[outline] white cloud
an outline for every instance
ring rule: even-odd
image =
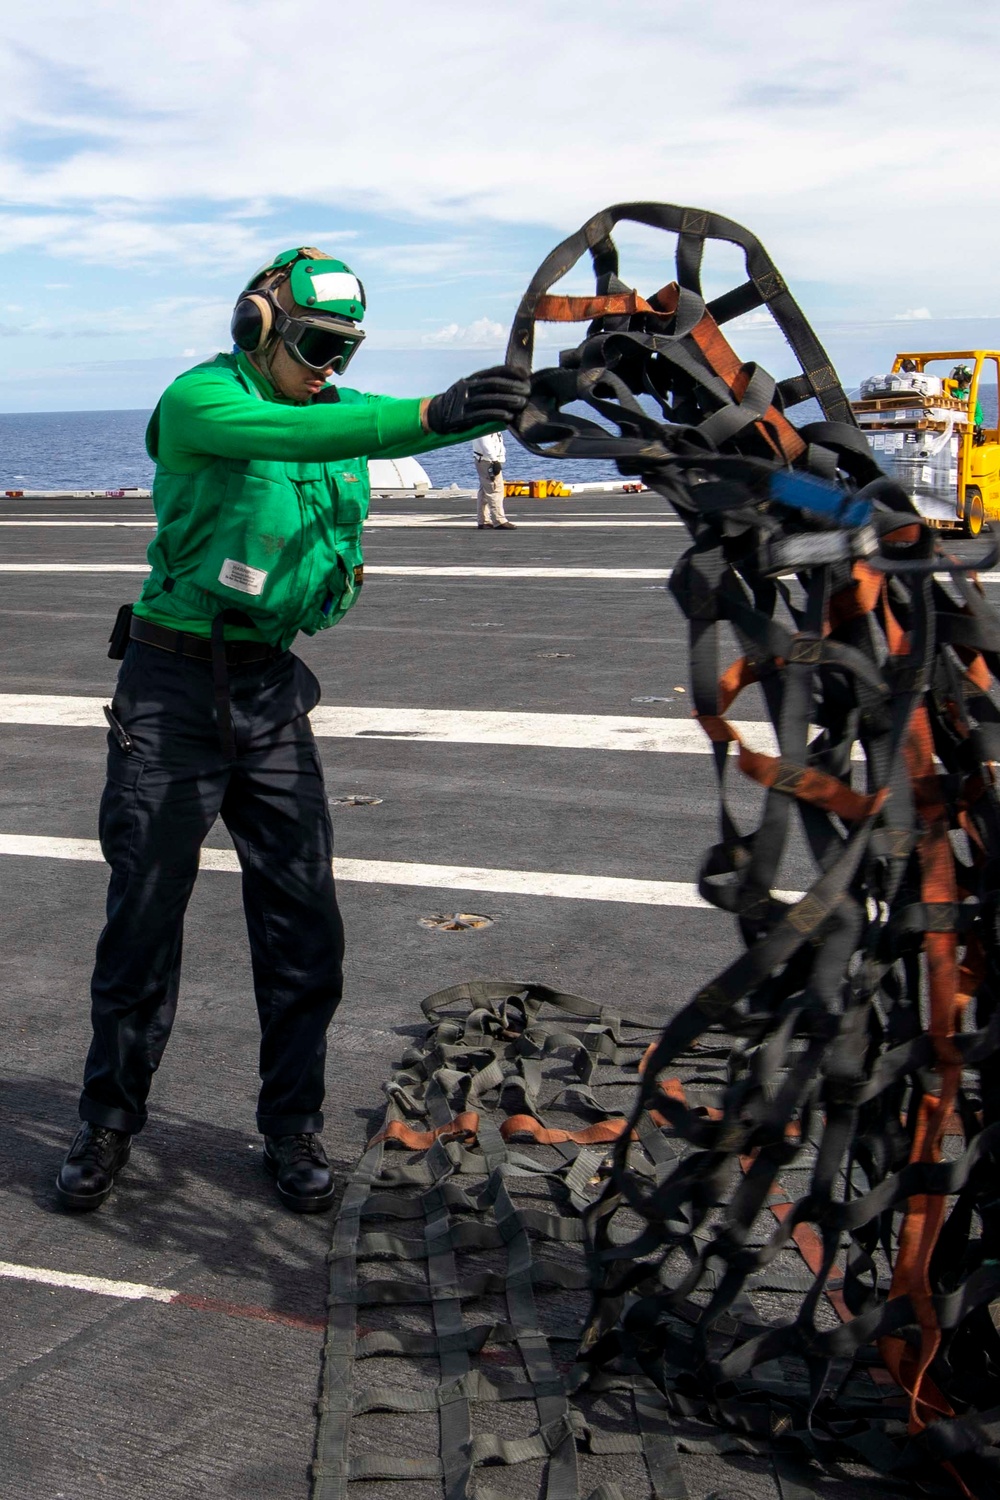
[[[173,341],[186,335],[206,346],[228,344],[228,327],[232,305],[227,301],[190,297],[174,297],[145,301],[140,307],[126,306],[108,307],[83,305],[64,315],[28,314],[16,324],[4,325],[0,330],[6,337],[27,336],[60,340],[124,338],[145,342],[167,339]]]
[[[744,0],[623,0],[614,9],[576,0],[510,0],[502,7],[469,6],[466,0],[424,0],[417,25],[400,0],[371,0],[351,12],[352,55],[364,64],[338,70],[334,87],[317,7],[305,0],[162,0],[154,8],[122,0],[50,0],[43,25],[31,7],[12,7],[4,22],[10,50],[0,60],[0,136],[11,136],[0,174],[0,194],[12,207],[73,214],[61,231],[86,259],[203,258],[208,252],[206,226],[190,222],[171,237],[151,221],[161,208],[203,201],[226,212],[228,234],[242,211],[278,201],[308,204],[313,217],[355,209],[458,229],[483,218],[501,225],[542,224],[567,231],[604,203],[647,198],[702,204],[747,222],[761,233],[789,275],[863,282],[942,279],[955,271],[949,237],[925,232],[928,202],[938,222],[963,222],[987,248],[1000,231],[1000,202],[982,189],[982,156],[970,139],[967,100],[991,96],[1000,10],[951,13],[945,28],[931,0],[843,0],[835,8],[821,0],[761,0],[753,14],[768,50],[747,49]],[[58,160],[18,159],[16,129],[80,135],[80,148]],[[585,154],[565,119],[574,99],[602,99],[601,128],[587,137]],[[912,151],[913,99],[924,97],[933,85],[934,154]],[[3,244],[29,246],[38,242],[26,215],[7,223]],[[484,69],[504,108],[483,108]],[[108,231],[86,220],[94,203],[107,205]]]
[[[503,325],[487,317],[482,317],[467,326],[461,326],[453,322],[434,332],[422,335],[422,342],[427,345],[438,346],[457,346],[480,348],[502,347],[506,341],[506,331]]]
[[[401,0],[371,0],[350,12],[353,66],[331,72],[327,18],[303,0],[160,0],[156,7],[123,0],[51,0],[45,12],[10,6],[0,41],[0,255],[23,254],[21,280],[8,294],[31,304],[33,254],[46,256],[45,274],[76,276],[71,262],[136,274],[114,277],[107,314],[90,298],[57,328],[45,302],[15,320],[41,334],[112,335],[169,350],[225,344],[230,306],[208,296],[153,300],[147,284],[199,293],[235,284],[279,246],[262,222],[295,222],[286,241],[342,249],[372,291],[369,347],[502,347],[503,325],[477,315],[484,306],[508,320],[527,275],[523,245],[552,245],[606,203],[651,199],[703,205],[745,223],[764,240],[811,319],[830,311],[893,322],[929,318],[925,300],[952,315],[996,304],[1000,201],[983,166],[987,137],[969,121],[968,99],[991,97],[1000,9],[955,10],[944,27],[931,0],[759,1],[753,19],[768,49],[747,48],[745,0],[529,0],[487,7],[456,0],[423,0],[417,25]],[[621,227],[623,278],[647,293],[670,278],[671,241],[648,228]],[[705,261],[710,295],[745,279],[741,251],[712,245]],[[928,202],[937,223],[962,223],[978,248],[956,274],[953,242],[927,227]],[[776,344],[763,309],[735,326],[770,361]],[[911,140],[932,90],[935,152],[916,153]],[[601,100],[600,128],[578,139],[575,100]],[[538,329],[539,350],[573,343],[579,332],[559,325]],[[375,244],[368,215],[394,220],[390,244]],[[586,257],[571,278],[572,290],[590,291],[594,282]],[[500,107],[483,108],[485,79]],[[77,142],[60,156],[51,145],[61,139]]]
[[[262,242],[259,230],[239,222],[162,222],[113,205],[100,206],[95,210],[78,208],[74,203],[67,211],[30,213],[0,209],[0,253],[33,249],[103,266],[137,266],[234,265],[242,267],[266,256],[269,247]]]
[[[430,281],[442,286],[464,279],[487,283],[493,269],[494,256],[484,253],[483,243],[468,237],[435,239],[396,243],[381,243],[369,236],[348,251],[352,264],[359,267],[365,280],[374,283],[377,279],[382,290],[404,291],[425,287]],[[327,242],[319,241],[325,248]]]
[[[894,315],[894,321],[905,321],[928,320],[932,318],[932,314],[927,307],[918,307]]]
[[[779,332],[772,316],[766,309],[760,308],[742,315],[726,324],[727,333],[752,329],[756,331],[770,330],[775,332]]]

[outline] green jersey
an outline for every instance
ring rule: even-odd
[[[156,466],[152,495],[159,528],[147,552],[152,572],[134,609],[137,615],[173,629],[208,637],[213,618],[225,609],[240,609],[247,623],[225,622],[228,639],[260,639],[286,647],[299,630],[312,633],[335,623],[355,601],[363,578],[361,535],[369,504],[368,457],[403,457],[469,439],[474,433],[447,438],[423,430],[419,399],[402,400],[338,388],[338,400],[299,405],[280,397],[244,354],[222,355],[179,376],[162,396],[147,428],[146,447]]]

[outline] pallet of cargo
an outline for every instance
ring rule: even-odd
[[[866,432],[898,432],[915,431],[944,432],[948,430],[949,422],[945,420],[934,418],[921,418],[921,419],[892,423],[882,422],[878,423],[872,422],[861,424]],[[958,426],[952,422],[952,427]]]
[[[928,405],[919,407],[909,406],[886,411],[872,412],[855,409],[855,415],[860,425],[867,427],[879,422],[885,425],[899,425],[903,423],[925,420],[937,420],[957,426],[968,427],[968,415],[966,411],[957,412],[937,406]]]
[[[918,392],[902,392],[895,395],[885,397],[860,399],[852,402],[852,406],[856,413],[871,411],[892,410],[900,408],[910,408],[917,405],[938,407],[967,413],[968,407],[967,400],[939,394],[921,396]]]

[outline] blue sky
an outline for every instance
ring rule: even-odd
[[[499,5],[472,0],[371,0],[350,9],[295,0],[159,0],[155,8],[104,0],[50,0],[44,8],[10,7],[0,29],[0,411],[149,406],[176,371],[226,345],[231,301],[250,271],[279,246],[308,242],[342,255],[361,275],[369,295],[368,341],[351,374],[367,388],[419,394],[497,356],[522,289],[546,251],[593,212],[612,202],[644,197],[714,208],[759,233],[851,384],[902,348],[1000,343],[998,174],[988,110],[998,58],[1000,11],[907,0],[775,3],[732,0],[509,0]],[[648,291],[670,278],[667,237],[624,235],[624,278]],[[781,340],[760,320],[736,330],[737,347],[781,375],[789,368]],[[720,288],[742,278],[732,258],[720,256],[709,279]]]

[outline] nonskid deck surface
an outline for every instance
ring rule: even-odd
[[[216,827],[188,915],[179,1020],[153,1093],[150,1121],[111,1200],[96,1214],[72,1218],[56,1209],[52,1182],[75,1123],[80,1074],[88,1037],[88,979],[107,878],[94,842],[106,740],[97,717],[115,682],[105,642],[118,603],[136,596],[149,534],[147,501],[0,500],[0,522],[59,522],[0,528],[0,889],[5,974],[0,1001],[0,1455],[2,1500],[184,1500],[197,1496],[307,1500],[331,1219],[288,1216],[274,1197],[253,1125],[257,1035],[239,893],[228,836]],[[730,922],[691,898],[699,854],[715,833],[711,758],[689,748],[685,626],[662,584],[686,537],[655,495],[507,502],[518,532],[477,532],[465,497],[376,502],[363,601],[337,629],[298,647],[323,684],[321,748],[333,810],[348,947],[346,997],[331,1032],[326,1143],[341,1175],[350,1170],[380,1108],[383,1083],[419,1025],[421,998],[466,977],[530,978],[619,1005],[626,1013],[664,1020],[737,949]],[[777,1496],[768,1466],[753,1458],[683,1458],[691,1495]],[[587,1483],[613,1478],[636,1500],[647,1492],[627,1460],[589,1458]],[[492,926],[453,933],[425,928],[419,918],[455,910],[490,916]],[[386,1417],[389,1447],[422,1441],[407,1416]],[[848,1500],[865,1492],[845,1478],[822,1489]],[[490,1472],[491,1484],[517,1495],[518,1473]],[[797,889],[807,868],[793,857],[782,884]],[[410,1500],[437,1495],[436,1486],[413,1483]],[[762,717],[750,694],[738,717]],[[378,1485],[358,1486],[359,1500],[376,1500]],[[626,742],[633,720],[641,754]]]

